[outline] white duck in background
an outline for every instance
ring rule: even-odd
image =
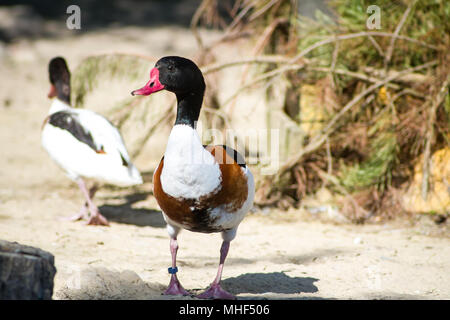
[[[65,60],[61,57],[56,57],[49,62],[49,72],[51,87],[48,97],[54,99],[47,117],[44,122],[42,132],[42,144],[51,157],[66,173],[68,177],[77,183],[84,196],[86,201],[79,214],[72,216],[71,220],[87,219],[87,224],[94,225],[109,225],[108,221],[99,211],[92,199],[97,189],[96,182],[90,190],[86,187],[85,178],[100,182],[124,187],[142,184],[142,178],[137,168],[132,164],[120,133],[106,118],[92,111],[84,109],[75,109],[70,106],[70,73]]]

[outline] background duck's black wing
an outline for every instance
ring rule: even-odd
[[[101,147],[97,146],[92,136],[91,132],[84,127],[80,122],[78,117],[75,113],[68,111],[59,111],[49,116],[48,123],[55,127],[65,130],[72,134],[76,139],[92,148],[95,152],[99,153],[103,151]]]

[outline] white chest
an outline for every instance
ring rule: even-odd
[[[194,199],[219,191],[221,184],[221,173],[220,168],[211,153],[205,150],[196,131],[188,125],[175,125],[171,132],[166,149],[164,160],[164,166],[161,175],[161,184],[164,192],[175,198]]]

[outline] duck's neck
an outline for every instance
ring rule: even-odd
[[[67,80],[59,80],[54,83],[55,88],[57,93],[57,98],[68,105],[70,105],[70,93],[71,89],[70,84],[70,78]]]
[[[70,105],[69,105],[65,102],[62,101],[58,98],[54,98],[48,113],[49,115],[60,111],[71,109]]]
[[[176,118],[175,125],[187,125],[195,129],[196,123],[198,120],[203,99],[204,91],[200,91],[198,92],[193,92],[185,94],[177,94],[177,114]]]

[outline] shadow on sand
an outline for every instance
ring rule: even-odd
[[[110,205],[106,204],[99,207],[100,212],[110,221],[127,224],[132,224],[138,226],[148,226],[160,228],[164,228],[166,224],[163,218],[161,211],[152,209],[134,208],[133,209],[132,204],[146,199],[149,193],[136,193],[125,196],[126,203],[118,205]]]
[[[60,276],[67,284],[60,288],[55,294],[56,299],[73,300],[83,300],[87,299],[92,300],[114,300],[118,299],[123,300],[134,299],[171,299],[189,299],[187,300],[195,299],[194,296],[165,296],[161,294],[166,288],[165,284],[144,282],[134,271],[128,270],[121,271],[113,270],[102,267],[87,267],[77,273],[77,286],[73,286],[73,274],[62,272]],[[274,272],[272,273],[250,273],[227,279],[222,281],[223,288],[234,294],[246,293],[255,294],[265,294],[261,298],[268,298],[281,299],[286,298],[277,295],[289,294],[314,293],[319,290],[314,284],[318,279],[307,277],[290,277],[281,272]],[[311,297],[289,297],[289,299],[311,299]],[[204,288],[196,290],[191,290],[193,294],[197,294],[204,290]],[[241,296],[237,299],[248,299],[249,297]],[[251,299],[260,298],[252,295]]]
[[[291,277],[282,272],[274,272],[270,273],[247,273],[234,278],[229,278],[222,281],[223,288],[234,294],[245,293],[259,294],[268,293],[289,294],[310,293],[314,293],[318,291],[318,289],[314,284],[318,279],[310,277]]]

